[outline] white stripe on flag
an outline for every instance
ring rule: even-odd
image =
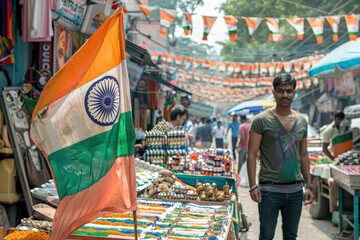
[[[107,131],[111,129],[113,124],[118,123],[120,114],[126,112],[131,111],[131,103],[129,93],[129,85],[126,61],[123,61],[122,63],[95,79],[74,90],[67,95],[50,104],[44,116],[40,119],[38,115],[35,117],[32,126],[32,136],[42,147],[45,154],[48,155],[56,151],[74,144],[78,142]],[[90,87],[95,83],[106,76],[112,76],[118,80],[120,92],[120,111],[118,110],[117,118],[113,117],[108,126],[103,126],[98,124],[92,120],[86,110],[86,102],[85,97]],[[103,85],[105,90],[108,86],[108,85]],[[105,84],[109,82],[101,81]]]

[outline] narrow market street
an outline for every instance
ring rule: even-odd
[[[311,217],[308,210],[304,205],[299,227],[298,238],[299,240],[308,239],[324,240],[333,239],[331,234],[338,233],[338,227],[334,227],[330,220],[316,220]],[[248,188],[239,187],[239,197],[243,207],[243,209],[248,218],[248,220],[251,224],[249,231],[241,234],[241,240],[253,240],[258,239],[259,227],[259,222],[257,204],[251,200],[250,196],[248,193]],[[279,216],[275,237],[274,239],[277,240],[282,239],[281,216]]]

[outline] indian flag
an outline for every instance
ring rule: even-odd
[[[132,117],[128,75],[126,64],[123,8],[120,8],[103,24],[71,59],[58,71],[46,85],[34,110],[31,125],[31,138],[47,159],[54,178],[60,199],[60,203],[55,215],[50,239],[64,239],[75,230],[86,223],[108,212],[116,212],[135,211],[137,207],[137,200],[135,166],[133,156],[134,151],[135,135]]]
[[[333,38],[332,38],[334,42],[337,42],[339,40],[338,37],[338,29],[340,22],[340,15],[335,15],[337,16],[327,16],[326,19],[331,27],[333,32]]]
[[[319,44],[323,43],[323,39],[324,25],[324,17],[319,17],[317,18],[307,18],[308,22],[311,27],[316,38],[318,44]]]
[[[348,33],[349,31],[349,37],[351,41],[356,41],[357,37],[357,34],[359,30],[359,21],[360,15],[358,14],[351,14],[349,15],[345,15],[344,17],[346,22]]]

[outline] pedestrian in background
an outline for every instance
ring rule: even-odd
[[[234,113],[232,113],[232,121],[229,125],[227,129],[226,136],[227,136],[230,129],[231,129],[231,133],[232,149],[233,157],[236,163],[238,160],[237,158],[236,160],[236,156],[235,152],[237,147],[238,135],[238,131],[240,124],[240,123],[238,120],[238,116]]]
[[[206,124],[199,129],[199,134],[202,145],[202,148],[205,149],[210,148],[212,141],[212,132],[211,119],[209,118],[207,119],[206,120]]]
[[[332,160],[334,160],[334,156],[333,155],[330,151],[329,148],[332,138],[339,134],[339,130],[341,122],[342,122],[345,117],[345,115],[343,112],[339,112],[335,114],[333,122],[328,125],[322,133],[322,143],[323,151],[326,156]]]
[[[300,113],[291,109],[291,104],[294,98],[296,91],[296,80],[290,75],[282,75],[274,78],[273,83],[273,94],[276,102],[276,106],[266,110],[257,115],[253,120],[250,129],[247,164],[250,190],[249,190],[252,200],[258,203],[258,207],[260,223],[260,230],[259,239],[264,240],[269,240],[274,238],[279,212],[281,212],[282,220],[283,239],[290,240],[296,240],[300,220],[303,202],[307,204],[311,203],[313,198],[313,187],[310,183],[310,167],[307,149],[307,121]],[[256,184],[256,163],[259,150],[260,150],[260,160],[259,185]]]
[[[238,170],[236,171],[240,172],[240,170],[243,164],[245,163],[247,155],[248,146],[249,136],[250,124],[247,119],[246,115],[241,115],[240,118],[241,125],[239,127],[239,131],[238,129],[239,134],[238,135],[239,140],[238,147],[239,157]]]
[[[216,148],[224,148],[224,144],[225,130],[223,126],[221,121],[217,121],[217,126],[213,127],[212,132],[212,133],[215,138],[215,144]]]

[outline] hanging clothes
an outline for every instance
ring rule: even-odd
[[[52,20],[51,9],[56,9],[56,0],[19,0],[22,7],[22,36],[24,42],[46,42],[51,41],[51,37],[53,36]]]
[[[0,65],[4,66],[9,64],[13,64],[14,62],[14,58],[12,54],[15,48],[15,41],[13,36],[12,25],[12,13],[11,4],[10,0],[0,0]]]

